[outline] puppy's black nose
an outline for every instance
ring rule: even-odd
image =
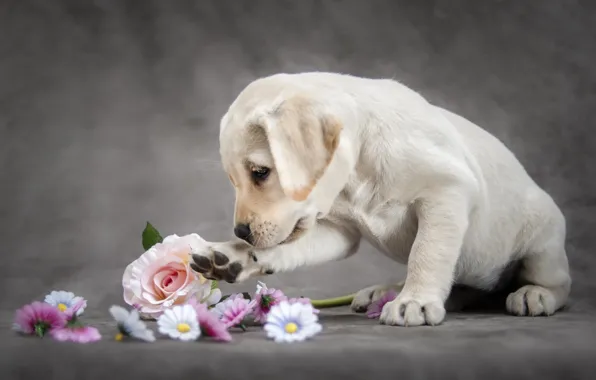
[[[250,228],[248,224],[238,224],[234,229],[234,234],[239,238],[249,243],[250,243],[251,239],[251,232]]]

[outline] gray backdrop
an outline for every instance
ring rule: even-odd
[[[0,6],[0,285],[5,293],[0,299],[2,326],[8,326],[15,308],[54,289],[68,289],[89,299],[88,316],[105,318],[108,305],[121,302],[121,276],[126,265],[141,254],[140,233],[148,219],[165,234],[197,232],[209,241],[232,237],[233,191],[218,162],[218,121],[238,93],[253,79],[278,72],[333,71],[373,77],[393,77],[422,92],[429,100],[461,114],[492,132],[512,149],[536,181],[552,195],[568,218],[568,250],[574,275],[573,308],[586,311],[594,303],[596,171],[594,167],[596,83],[596,3],[578,0],[510,1],[214,1],[3,0]],[[345,261],[267,278],[270,285],[281,287],[291,294],[318,297],[339,295],[402,276],[404,270],[364,244],[359,254]],[[253,290],[253,282],[224,290]]]

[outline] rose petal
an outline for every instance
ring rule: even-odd
[[[148,303],[153,304],[160,304],[164,302],[164,299],[162,298],[158,298],[154,295],[150,293],[146,292],[143,292],[142,295],[142,300],[148,301],[144,304]]]
[[[163,244],[170,244],[180,239],[180,237],[176,234],[171,234],[173,235],[166,236],[162,241]]]
[[[162,286],[165,292],[170,293],[170,294],[175,292],[184,286],[187,281],[188,276],[185,271],[179,271],[174,271],[168,278],[170,282],[167,284],[163,283]]]

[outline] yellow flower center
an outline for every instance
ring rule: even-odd
[[[117,333],[114,339],[117,341],[121,341],[123,339],[123,335],[122,333],[118,333],[118,335]]]
[[[182,333],[186,333],[190,331],[191,329],[190,325],[186,323],[179,323],[177,326],[177,330]]]
[[[290,322],[285,325],[285,331],[290,334],[291,334],[295,333],[298,329],[298,327],[296,323]]]
[[[68,308],[65,304],[61,303],[59,304],[58,304],[57,308],[62,312],[63,312]]]

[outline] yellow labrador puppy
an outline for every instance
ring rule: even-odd
[[[243,90],[220,121],[220,152],[223,165],[236,192],[234,232],[238,241],[208,243],[194,249],[192,269],[214,279],[239,282],[252,277],[345,258],[357,252],[361,239],[366,239],[387,256],[408,266],[404,283],[372,287],[357,293],[352,308],[360,311],[390,288],[399,290],[399,296],[384,307],[380,319],[383,324],[408,326],[441,324],[445,316],[445,305],[454,284],[487,290],[494,289],[513,262],[522,264],[516,275],[521,285],[506,300],[506,310],[515,315],[550,315],[562,307],[568,298],[571,282],[565,247],[566,224],[564,216],[551,197],[532,180],[513,154],[496,138],[464,118],[429,103],[418,93],[393,80],[364,78],[332,73],[276,74],[254,81]]]

